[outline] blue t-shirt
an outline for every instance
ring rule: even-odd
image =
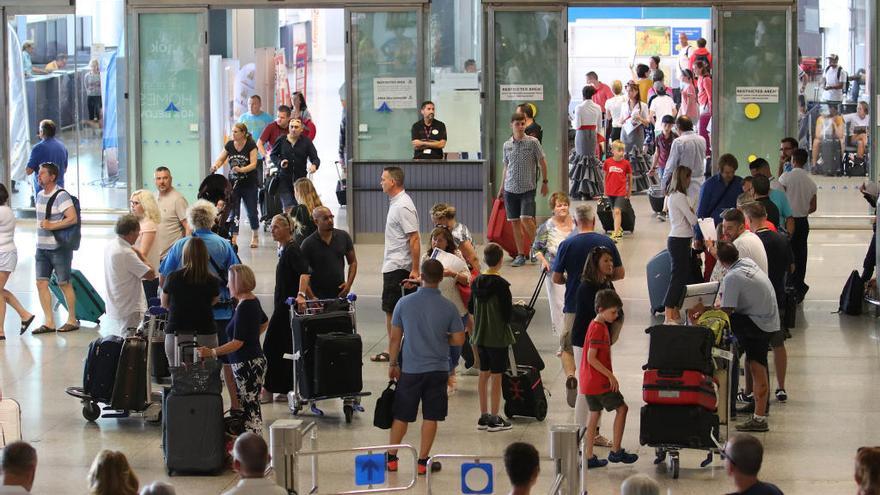
[[[592,249],[599,246],[607,247],[611,251],[615,268],[622,266],[622,261],[615,244],[609,237],[593,232],[581,233],[567,238],[559,245],[553,267],[554,273],[566,274],[566,283],[565,300],[563,313],[576,313],[577,303],[576,293],[579,286],[582,272],[587,258]]]
[[[209,256],[213,263],[209,262],[209,270],[216,277],[221,280],[220,295],[220,303],[213,308],[214,320],[228,320],[232,317],[233,311],[230,301],[231,297],[225,281],[228,280],[228,270],[231,265],[240,263],[239,259],[228,240],[208,230],[199,229],[193,232],[193,236],[201,238],[205,242]],[[161,263],[159,270],[161,275],[166,278],[174,271],[182,268],[182,253],[184,246],[191,237],[184,237],[174,243]],[[223,272],[218,273],[217,267]]]
[[[416,374],[434,372],[448,372],[449,368],[448,355],[449,351],[448,334],[460,332],[464,330],[461,318],[453,303],[444,297],[437,288],[420,287],[416,292],[400,299],[392,313],[392,325],[402,328],[404,335],[402,353],[405,357],[402,361],[402,372],[409,374]]]
[[[245,344],[238,350],[228,355],[228,362],[234,365],[264,356],[259,340],[260,334],[260,326],[268,320],[261,307],[259,300],[255,298],[241,301],[238,305],[226,329],[228,341],[237,340],[241,341]]]
[[[38,178],[39,166],[43,163],[50,162],[58,166],[59,170],[59,175],[57,179],[57,185],[62,188],[64,187],[64,177],[68,163],[68,153],[63,143],[54,137],[43,139],[33,147],[27,164],[27,168],[33,171],[32,179],[36,193],[42,189],[39,183]]]
[[[245,124],[254,141],[258,140],[266,126],[274,120],[267,112],[262,112],[257,115],[251,114],[249,111],[242,114],[237,122]],[[264,158],[258,152],[259,158]]]

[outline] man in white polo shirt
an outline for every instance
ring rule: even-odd
[[[133,215],[128,214],[120,217],[115,224],[116,237],[109,242],[105,248],[105,281],[107,293],[107,316],[119,324],[113,328],[117,334],[122,336],[127,328],[137,328],[142,319],[146,308],[141,280],[154,280],[157,276],[156,267],[151,267],[141,253],[132,247],[140,232],[139,220]]]

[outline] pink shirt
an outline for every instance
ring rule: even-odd
[[[699,118],[699,108],[697,100],[696,90],[692,84],[687,84],[682,86],[681,96],[682,100],[680,113],[689,117],[693,122]]]
[[[603,113],[605,112],[605,105],[606,101],[614,96],[613,92],[609,86],[601,82],[597,82],[596,86],[595,84],[596,92],[592,98],[593,102],[599,105]]]
[[[698,101],[701,107],[705,107],[704,113],[712,114],[712,80],[711,76],[706,76],[698,78],[698,86],[699,90],[698,97]]]

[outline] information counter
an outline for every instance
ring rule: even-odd
[[[485,161],[477,160],[396,160],[380,161],[371,160],[367,161],[353,161],[348,168],[348,213],[349,231],[357,243],[383,243],[386,219],[389,206],[388,197],[381,191],[380,180],[383,169],[390,166],[397,166],[403,169],[405,176],[405,190],[412,198],[418,212],[423,246],[427,241],[426,236],[434,226],[429,210],[436,203],[443,202],[454,205],[457,211],[456,220],[468,227],[477,242],[481,241],[487,224],[487,210],[491,194],[488,190],[488,169]]]

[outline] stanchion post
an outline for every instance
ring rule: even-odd
[[[553,425],[550,430],[550,457],[555,463],[557,477],[562,477],[558,495],[578,495],[580,480],[578,445],[578,435],[579,427],[575,425],[567,425]]]

